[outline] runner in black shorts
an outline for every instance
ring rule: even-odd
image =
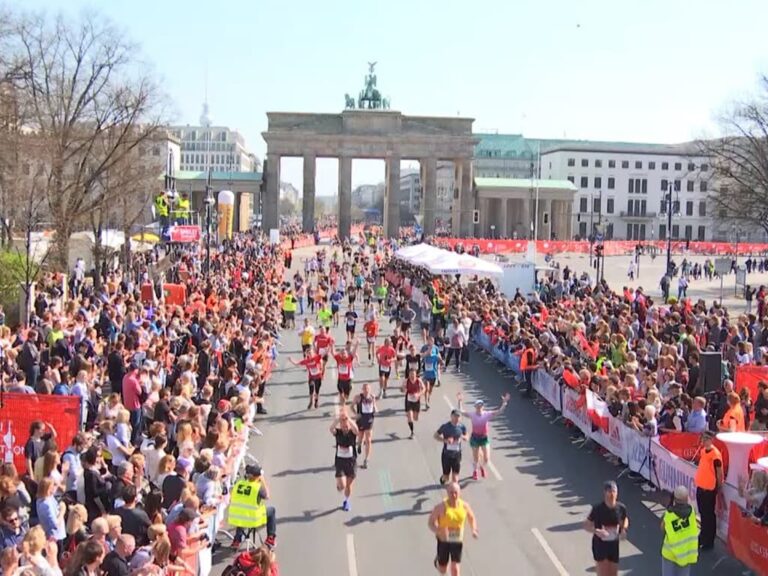
[[[349,500],[356,475],[356,441],[359,431],[346,412],[346,408],[342,408],[339,418],[334,420],[329,430],[336,440],[335,473],[337,490],[344,493],[344,500],[342,506],[343,511],[349,511],[351,507]]]
[[[363,468],[367,468],[372,448],[372,430],[377,410],[376,403],[376,397],[371,392],[370,383],[364,383],[360,394],[356,396],[353,402],[357,416],[357,424],[359,432],[357,444],[358,453],[363,453],[364,457]]]
[[[461,442],[468,440],[467,430],[465,425],[460,423],[461,417],[461,413],[458,409],[451,410],[450,421],[441,426],[433,437],[444,445],[441,455],[442,475],[439,483],[444,484],[448,482],[458,482],[459,478],[461,462]]]
[[[400,389],[405,393],[405,408],[408,424],[410,431],[410,438],[414,439],[414,422],[418,421],[421,407],[421,397],[425,390],[423,382],[417,375],[416,370],[410,370],[407,378]]]
[[[355,335],[357,323],[359,316],[354,310],[350,309],[345,314],[345,327],[348,341],[352,341]]]
[[[453,564],[452,575],[458,575],[463,549],[464,524],[469,522],[473,537],[478,539],[478,534],[476,518],[469,504],[460,498],[460,487],[456,482],[446,485],[447,497],[433,509],[428,522],[429,528],[435,535],[437,539],[437,552],[433,564],[440,574],[446,574],[449,564]]]
[[[596,564],[596,574],[601,575],[613,575],[618,574],[619,557],[619,540],[626,538],[626,533],[629,523],[629,519],[625,505],[618,501],[618,489],[615,481],[606,481],[604,485],[604,498],[601,503],[594,505],[585,523],[585,528],[593,533],[592,546],[593,558]]]
[[[303,366],[308,370],[309,401],[308,408],[312,408],[314,402],[314,407],[317,408],[320,388],[322,383],[324,368],[321,357],[315,353],[314,354],[308,349],[304,351],[305,356],[302,360],[297,362],[292,358],[288,359],[294,366]]]

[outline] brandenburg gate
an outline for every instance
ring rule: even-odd
[[[400,224],[400,165],[402,160],[420,161],[421,173],[423,228],[426,235],[434,233],[437,190],[436,181],[437,161],[453,161],[455,173],[452,212],[453,230],[463,236],[471,236],[473,211],[476,207],[472,176],[472,158],[477,141],[472,134],[473,119],[456,117],[434,117],[406,116],[400,112],[388,110],[388,102],[380,97],[375,87],[376,78],[371,64],[365,87],[357,102],[347,95],[347,109],[339,114],[324,114],[268,112],[268,130],[262,134],[268,148],[264,174],[266,180],[263,199],[263,229],[277,228],[281,157],[303,157],[303,231],[310,232],[314,226],[316,158],[338,158],[338,186],[339,234],[341,238],[349,237],[351,228],[352,159],[383,159],[385,163],[384,230],[388,237],[398,237]]]

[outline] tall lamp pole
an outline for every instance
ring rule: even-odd
[[[206,196],[204,201],[206,206],[206,249],[205,266],[206,278],[210,278],[210,267],[211,234],[212,214],[212,207],[214,202],[212,186],[211,185],[211,171],[209,166],[206,183]]]
[[[671,274],[671,270],[672,224],[672,209],[673,205],[672,196],[672,191],[673,181],[670,179],[667,200],[667,247],[666,270],[667,275]]]

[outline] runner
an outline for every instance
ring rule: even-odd
[[[439,381],[440,368],[443,364],[443,360],[440,356],[437,348],[434,344],[434,338],[430,337],[423,348],[420,356],[423,374],[422,375],[425,382],[425,411],[429,409],[429,404],[434,387]]]
[[[364,326],[364,330],[366,334],[366,339],[368,355],[368,360],[371,361],[371,366],[374,366],[373,358],[376,338],[379,330],[379,324],[374,314],[374,317],[366,322]]]
[[[308,375],[309,397],[309,403],[306,409],[311,409],[314,403],[314,408],[318,408],[318,398],[320,389],[322,384],[323,372],[323,364],[322,359],[319,354],[315,353],[310,349],[304,350],[304,358],[298,362],[291,358],[288,359],[294,366],[303,366],[307,369]]]
[[[363,299],[364,309],[367,310],[371,303],[372,296],[373,292],[370,282],[366,281],[363,288]]]
[[[412,323],[416,316],[416,313],[411,306],[409,301],[406,301],[404,305],[401,309],[399,314],[400,326],[402,332],[406,337],[410,338],[410,332]]]
[[[426,342],[429,336],[432,315],[431,310],[431,304],[426,296],[422,300],[419,311],[420,326],[422,334],[422,339]]]
[[[388,290],[386,285],[383,281],[375,287],[375,294],[376,300],[378,304],[378,309],[379,313],[384,313],[384,303],[386,299]]]
[[[585,529],[593,534],[592,545],[593,558],[596,564],[596,576],[614,576],[618,575],[619,557],[619,541],[626,538],[629,520],[625,505],[618,501],[618,491],[617,484],[613,481],[605,481],[604,486],[604,498],[602,502],[593,506],[588,517],[584,523]]]
[[[459,478],[461,461],[461,442],[468,439],[467,431],[465,425],[460,423],[461,413],[458,409],[452,409],[449,422],[444,423],[437,431],[434,436],[436,440],[443,443],[443,449],[441,455],[442,474],[440,478],[440,483],[444,484],[447,482],[458,482]]]
[[[358,288],[354,282],[350,282],[348,289],[348,307],[350,311],[355,311],[355,303],[357,295]]]
[[[405,393],[405,408],[408,424],[410,431],[410,439],[413,439],[415,435],[414,428],[414,422],[418,421],[421,407],[421,397],[424,392],[424,383],[418,376],[416,370],[410,370],[406,379],[401,386],[401,391]]]
[[[470,445],[472,449],[474,469],[472,479],[478,480],[478,470],[482,477],[486,478],[486,472],[483,463],[490,464],[490,445],[488,433],[488,422],[494,417],[502,412],[506,407],[510,397],[509,392],[502,396],[502,404],[497,410],[484,410],[484,400],[477,400],[474,405],[476,410],[470,413],[462,410],[463,395],[460,391],[457,395],[458,403],[458,408],[464,416],[469,417],[472,423],[472,433],[470,439]]]
[[[377,413],[376,398],[371,392],[370,384],[366,382],[362,387],[361,393],[354,398],[353,403],[357,416],[357,423],[359,432],[358,437],[358,453],[364,452],[364,461],[361,468],[367,468],[371,453],[372,445],[372,432],[376,411]]]
[[[317,312],[317,319],[319,323],[320,327],[330,329],[332,325],[333,318],[333,314],[328,308],[327,304],[324,302],[318,302],[319,308]],[[318,287],[318,293],[320,290]]]
[[[304,325],[302,329],[299,333],[302,348],[302,352],[306,352],[307,350],[311,349],[315,338],[315,331],[314,327],[310,323],[309,318],[304,318]]]
[[[343,347],[339,353],[334,353],[334,358],[337,365],[338,377],[337,388],[339,395],[339,401],[341,406],[346,406],[347,401],[351,394],[352,381],[353,375],[353,366],[357,358],[357,353],[358,341],[349,342]]]
[[[345,323],[347,339],[349,341],[354,340],[357,323],[359,317],[352,307],[345,314]]]
[[[350,420],[345,408],[342,409],[338,419],[334,419],[329,432],[336,438],[335,473],[337,491],[344,492],[344,500],[342,506],[343,511],[349,511],[351,507],[349,500],[351,496],[352,488],[356,475],[356,441],[359,431],[355,423]]]
[[[329,328],[323,327],[317,335],[315,336],[314,343],[317,354],[321,357],[322,361],[323,373],[324,374],[328,360],[329,353],[333,350],[334,340],[329,332]]]
[[[330,295],[331,305],[331,309],[333,325],[335,327],[339,326],[339,312],[341,303],[343,300],[343,292],[339,287]]]
[[[396,357],[396,352],[393,346],[392,346],[390,338],[386,337],[383,344],[376,352],[376,357],[379,369],[379,379],[380,389],[378,397],[381,398],[386,398],[386,392],[387,386],[391,372],[393,363]]]
[[[474,539],[479,537],[476,518],[470,506],[460,498],[460,487],[456,482],[446,485],[446,491],[447,497],[433,509],[428,522],[429,529],[434,533],[437,539],[437,553],[433,563],[439,574],[446,574],[450,562],[452,576],[459,576],[463,546],[464,526],[468,520]]]
[[[401,364],[405,359],[409,344],[408,336],[402,333],[396,325],[392,338],[393,345],[396,351],[395,362],[395,378],[400,378],[400,368]],[[403,376],[406,377],[408,373],[407,369],[403,371]]]

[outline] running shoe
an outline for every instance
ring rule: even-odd
[[[264,543],[270,550],[274,550],[276,547],[276,537],[273,535],[269,535],[266,539]]]
[[[307,407],[307,409],[311,409],[313,404],[312,400],[310,398],[310,401]]]
[[[481,475],[484,479],[486,476],[486,471],[484,467],[482,466],[481,465],[480,470]]]
[[[318,407],[318,399],[315,399],[314,404],[314,408],[317,409]]]
[[[472,480],[478,480],[478,474],[477,470],[475,470],[472,475]]]
[[[239,548],[241,544],[241,540],[237,538],[233,539],[231,544],[231,548],[235,550],[239,549]]]
[[[368,468],[368,461],[366,458],[361,466],[361,468],[366,469]]]
[[[347,512],[350,511],[351,507],[349,501],[345,499],[343,502],[342,506],[342,510]]]

